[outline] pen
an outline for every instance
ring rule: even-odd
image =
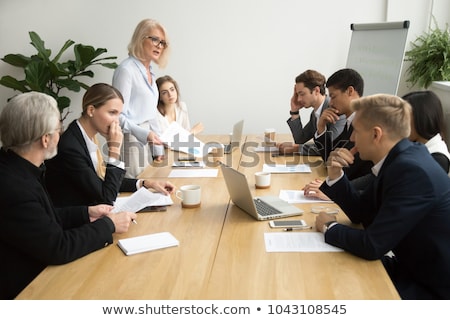
[[[302,230],[312,229],[312,226],[307,226],[303,227],[294,227],[284,228],[283,231],[287,231]]]
[[[137,221],[135,219],[131,219],[131,221],[135,224],[137,224]]]

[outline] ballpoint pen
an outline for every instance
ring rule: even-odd
[[[284,228],[283,231],[290,231],[301,230],[305,230],[312,229],[312,226],[305,226],[303,227],[294,227]]]
[[[137,224],[137,221],[135,219],[131,219],[131,221],[135,224]]]

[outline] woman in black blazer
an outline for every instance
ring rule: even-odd
[[[58,155],[46,162],[47,169],[46,180],[46,186],[55,206],[59,207],[70,205],[93,205],[101,203],[112,204],[119,192],[133,192],[143,186],[165,194],[173,193],[175,186],[169,182],[163,181],[141,180],[125,178],[125,166],[120,157],[123,135],[119,123],[119,116],[123,107],[123,97],[117,89],[107,84],[99,83],[90,87],[86,92],[83,98],[83,110],[80,118],[72,122],[62,135],[58,145]],[[97,133],[103,136],[106,141],[104,148],[98,146],[96,137]],[[107,150],[107,158],[102,161],[101,149]]]

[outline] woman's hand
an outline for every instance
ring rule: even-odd
[[[144,180],[143,183],[143,187],[145,184],[145,187],[154,189],[157,192],[163,193],[164,195],[168,195],[173,193],[176,189],[176,187],[171,183],[167,181],[158,181]]]

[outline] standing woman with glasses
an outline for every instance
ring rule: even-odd
[[[155,20],[145,19],[140,22],[135,29],[130,43],[128,47],[128,57],[122,62],[114,72],[112,85],[121,92],[124,99],[124,104],[120,119],[120,124],[124,133],[124,159],[128,178],[136,178],[153,160],[160,161],[164,158],[164,148],[159,137],[161,133],[157,118],[157,107],[159,96],[155,75],[152,70],[152,63],[156,64],[161,68],[166,66],[169,52],[166,32],[163,26]]]

